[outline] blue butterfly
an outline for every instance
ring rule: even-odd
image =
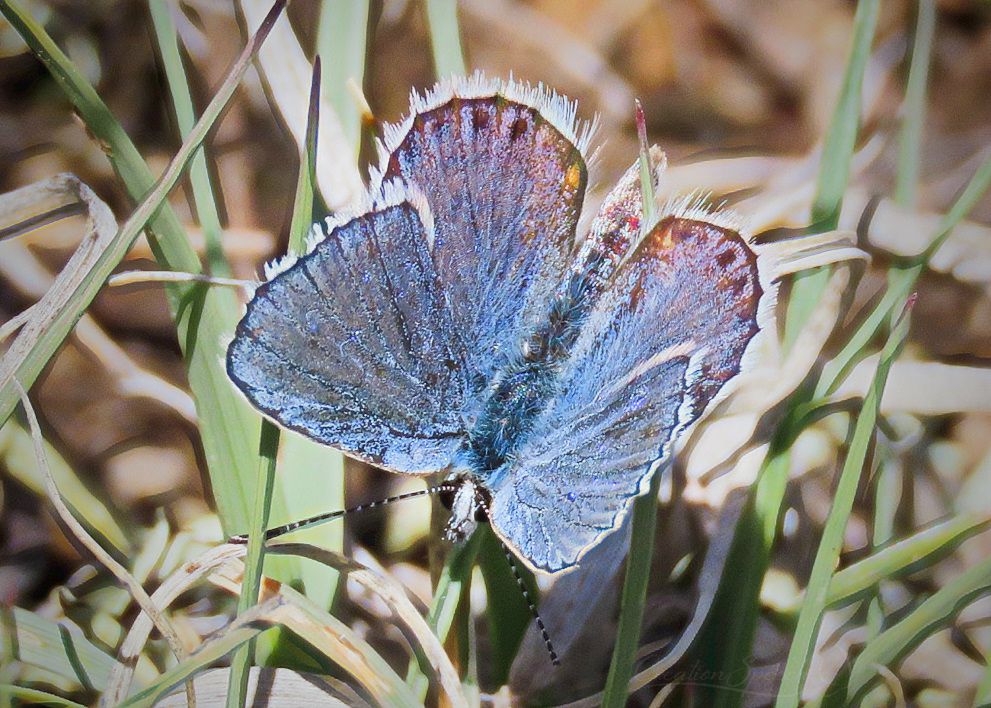
[[[307,255],[278,262],[255,294],[228,350],[228,375],[256,408],[278,424],[394,473],[442,475],[450,498],[449,538],[462,539],[483,519],[530,569],[552,574],[575,567],[584,553],[618,526],[637,495],[647,491],[650,475],[670,458],[673,445],[727,389],[766,319],[773,293],[747,240],[730,220],[690,205],[676,208],[642,230],[639,176],[634,164],[605,199],[585,233],[577,233],[587,188],[592,126],[577,120],[575,103],[539,87],[476,76],[441,83],[425,96],[413,95],[410,115],[386,129],[368,195],[348,213],[336,215],[314,233]]]

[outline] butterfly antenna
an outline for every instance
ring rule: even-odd
[[[338,519],[348,515],[380,506],[412,498],[446,492],[453,492],[457,490],[457,486],[450,484],[442,484],[429,488],[387,497],[383,499],[340,510],[325,513],[269,529],[265,533],[265,540],[271,540],[295,531]],[[228,538],[228,543],[247,543],[248,537],[245,533]]]
[[[550,636],[536,606],[533,601],[529,592],[522,578],[515,560],[512,553],[506,545],[500,539],[500,545],[512,571],[514,577],[520,589],[530,612],[534,618],[553,665],[560,666],[560,660],[553,646]]]

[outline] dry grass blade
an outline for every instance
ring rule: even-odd
[[[232,629],[244,625],[243,617],[252,623],[263,622],[289,630],[339,666],[357,681],[382,705],[415,706],[418,702],[408,687],[379,655],[357,634],[348,626],[317,606],[304,596],[286,585],[269,579],[262,583],[259,603],[228,627]],[[240,593],[244,566],[239,562],[230,562],[219,569],[211,576],[210,581],[233,593]]]
[[[331,567],[346,571],[348,579],[359,583],[382,599],[410,630],[440,681],[441,686],[452,706],[467,705],[458,674],[437,637],[409,599],[401,586],[389,576],[377,572],[338,553],[306,544],[284,543],[268,546],[268,552],[296,555],[310,558]]]
[[[164,614],[160,612],[146,592],[129,571],[108,554],[73,515],[63,501],[50,470],[48,464],[39,423],[32,404],[25,390],[15,378],[14,384],[28,419],[39,467],[43,472],[49,498],[62,520],[80,543],[124,585],[141,608],[152,620],[155,626],[167,640],[171,651],[180,662],[186,654],[175,628]]]
[[[0,197],[0,218],[5,222],[37,222],[24,214],[28,206],[33,207],[33,215],[38,213],[38,207],[50,201],[65,203],[66,195],[74,195],[84,207],[89,216],[87,232],[77,249],[44,297],[32,308],[18,335],[0,361],[0,387],[5,390],[9,388],[15,374],[38,347],[40,341],[66,309],[116,235],[117,223],[109,208],[92,190],[73,175],[62,174],[40,183],[26,187]],[[7,419],[17,397],[11,387],[12,395],[0,404],[0,422]]]
[[[408,598],[400,585],[393,580],[337,553],[305,544],[283,543],[268,546],[268,553],[303,556],[338,570],[348,572],[349,577],[381,597],[413,634],[440,679],[441,686],[453,705],[464,705],[465,701],[457,674],[439,641]],[[162,583],[151,599],[156,606],[164,608],[204,577],[244,555],[247,549],[242,545],[225,544],[217,547],[185,565]],[[117,705],[128,693],[136,659],[147,641],[152,625],[147,614],[142,613],[134,622],[121,646],[119,662],[111,674],[107,690],[101,700],[101,706]],[[263,597],[274,586],[283,587],[269,580],[263,588]],[[224,570],[219,577],[229,580],[235,576]],[[221,583],[229,590],[234,591],[234,586],[225,580]],[[235,583],[239,588],[240,580],[238,576]],[[332,660],[337,660],[334,655],[329,655]]]
[[[186,660],[167,671],[153,684],[132,696],[119,705],[123,706],[150,708],[160,696],[164,695],[179,684],[192,678],[196,673],[222,658],[263,632],[270,619],[286,602],[281,596],[275,596],[251,609],[222,630],[216,633]]]
[[[288,669],[276,668],[252,667],[249,677],[247,697],[251,708],[296,708],[310,705],[358,708],[372,708],[359,694],[346,684],[326,676],[299,673]],[[198,700],[205,705],[220,705],[224,702],[230,677],[230,668],[219,668],[204,671],[192,680]],[[156,702],[157,708],[186,708],[185,699],[177,692]]]
[[[89,221],[89,227],[76,251],[80,255],[88,252],[95,258],[104,241],[113,237],[116,226],[108,207],[88,190],[84,201],[80,202],[80,183],[73,175],[59,175],[0,197],[0,224],[20,219],[10,227],[15,228],[28,224],[40,226],[50,214],[62,216],[85,212]],[[189,393],[136,363],[132,357],[106,333],[93,317],[83,313],[76,324],[73,334],[82,347],[99,360],[111,375],[120,393],[129,397],[143,397],[166,405],[190,422],[196,424],[197,416],[194,402]],[[0,342],[28,322],[42,326],[43,313],[54,313],[62,303],[50,300],[64,290],[58,279],[68,279],[89,267],[84,258],[79,272],[71,261],[58,276],[53,275],[43,261],[31,252],[26,242],[7,245],[4,257],[0,262],[0,275],[20,292],[36,302],[0,327]],[[66,204],[53,207],[53,200]],[[95,241],[89,240],[96,233]]]
[[[138,270],[136,271],[127,271],[115,274],[108,279],[107,285],[111,287],[117,287],[139,283],[168,283],[191,282],[228,287],[234,287],[241,288],[250,295],[259,284],[255,281],[231,278],[210,276],[202,273],[183,273],[172,271],[154,271]]]
[[[89,191],[83,194],[79,188],[81,182],[73,175],[66,173],[21,188],[0,196],[0,241],[17,237],[43,225],[77,214],[89,211],[91,218],[108,219],[115,229],[116,224],[108,208]],[[103,210],[93,210],[89,200],[93,200],[104,206]]]
[[[150,615],[143,610],[134,621],[120,646],[118,663],[114,666],[107,683],[107,687],[99,702],[100,707],[116,706],[128,695],[138,657],[142,651],[154,626]],[[180,595],[201,579],[225,563],[242,556],[245,552],[245,546],[225,544],[211,549],[199,557],[186,563],[166,579],[151,596],[152,604],[157,608],[166,608]]]

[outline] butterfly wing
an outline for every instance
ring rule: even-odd
[[[666,461],[677,436],[696,420],[740,368],[746,347],[758,331],[758,311],[766,296],[760,280],[756,256],[736,231],[703,220],[669,217],[659,222],[618,268],[616,274],[590,314],[561,375],[558,392],[538,418],[515,460],[493,476],[490,520],[498,534],[536,569],[552,573],[574,566],[584,551],[616,526],[634,498],[645,490],[653,464]]]
[[[446,291],[454,319],[469,344],[466,361],[478,387],[486,385],[506,355],[517,347],[528,324],[545,315],[549,297],[568,265],[587,180],[587,168],[583,153],[588,144],[590,128],[576,124],[573,105],[552,93],[511,82],[489,82],[478,76],[441,85],[426,97],[413,96],[413,113],[405,122],[388,128],[381,148],[384,179],[400,177],[420,189],[433,210],[435,222],[432,251],[437,273]]]
[[[227,366],[230,377],[255,406],[282,425],[369,462],[403,473],[425,473],[444,468],[460,441],[463,429],[457,413],[464,405],[463,353],[428,249],[430,217],[423,200],[404,193],[400,187],[389,185],[384,196],[368,212],[336,226],[314,250],[258,288],[229,348]]]

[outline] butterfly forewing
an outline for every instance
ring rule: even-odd
[[[458,444],[461,427],[457,412],[465,406],[464,357],[427,246],[426,217],[409,201],[400,200],[337,226],[311,253],[258,289],[228,351],[228,374],[258,408],[284,426],[363,459],[399,472],[426,473],[445,467]]]
[[[467,363],[477,382],[484,387],[504,359],[518,346],[520,337],[546,313],[547,304],[568,265],[587,180],[585,160],[574,136],[566,136],[574,119],[564,114],[561,128],[548,120],[547,111],[567,113],[567,103],[545,99],[545,114],[536,107],[498,95],[483,97],[453,97],[438,105],[425,105],[387,141],[388,154],[384,164],[385,178],[402,177],[423,192],[435,218],[433,257],[456,322],[469,345]]]
[[[493,475],[492,523],[499,534],[537,569],[553,572],[573,566],[583,551],[617,525],[619,516],[644,486],[653,463],[665,460],[677,435],[694,422],[739,368],[744,350],[757,332],[757,312],[762,293],[755,256],[736,231],[699,220],[670,217],[660,221],[625,260],[588,316],[559,378],[556,394],[539,417],[515,459]]]

